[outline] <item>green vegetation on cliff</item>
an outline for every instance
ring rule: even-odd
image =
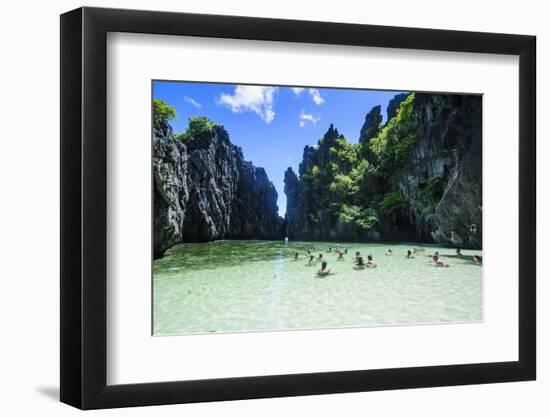
[[[332,126],[314,148],[306,145],[298,175],[290,168],[285,172],[285,180],[287,233],[291,239],[318,240],[411,240],[422,242],[437,242],[455,246],[480,248],[482,240],[481,115],[481,97],[473,95],[409,93],[396,95],[388,104],[387,119],[383,124],[380,106],[374,106],[366,115],[357,143],[351,143]]]
[[[173,138],[184,141],[193,138],[198,138],[208,136],[214,128],[220,126],[206,117],[198,117],[190,117],[188,120],[188,125],[186,131],[181,133],[175,133]],[[169,121],[176,119],[176,112],[174,108],[162,100],[158,99],[153,99],[153,121],[154,125],[167,125]]]
[[[187,140],[191,138],[197,138],[205,136],[210,134],[213,129],[218,126],[218,125],[211,120],[205,117],[191,117],[188,121],[188,126],[185,132],[181,133],[175,134],[175,138],[179,140]]]
[[[376,165],[374,172],[385,179],[403,165],[412,147],[416,141],[416,132],[414,124],[413,110],[415,94],[413,93],[406,98],[401,104],[397,112],[396,116],[389,120],[385,127],[374,137],[368,143],[368,148],[375,157]]]
[[[380,204],[380,212],[384,214],[389,216],[394,214],[397,210],[405,208],[406,203],[403,197],[397,192],[392,191],[385,194],[381,203]]]
[[[154,124],[159,124],[166,125],[170,120],[174,120],[176,117],[176,112],[174,108],[162,100],[158,99],[153,99],[153,120]]]
[[[332,126],[314,148],[306,147],[303,161],[300,167],[300,183],[303,205],[297,209],[302,213],[305,229],[311,231],[311,237],[325,238],[330,236],[330,230],[346,227],[358,236],[376,226],[382,217],[387,216],[395,217],[406,205],[405,199],[393,189],[389,180],[405,162],[410,151],[416,140],[416,131],[413,111],[415,95],[411,93],[400,105],[395,116],[384,125],[373,126],[381,121],[378,108],[367,116],[368,130],[375,136],[363,134],[359,143],[352,144]]]

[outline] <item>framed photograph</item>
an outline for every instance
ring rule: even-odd
[[[102,408],[533,380],[536,375],[535,37],[528,36],[244,17],[92,8],[85,7],[61,15],[61,401],[82,409]]]

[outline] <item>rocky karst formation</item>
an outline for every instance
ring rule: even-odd
[[[356,233],[356,226],[336,221],[331,205],[327,167],[338,162],[334,160],[334,151],[344,139],[332,124],[316,146],[305,146],[303,153],[303,159],[299,166],[299,176],[289,167],[285,172],[285,193],[287,197],[287,209],[285,218],[287,225],[287,235],[293,240],[330,240],[335,239],[352,240],[361,239],[360,235]]]
[[[378,134],[382,121],[381,106],[379,105],[372,108],[367,114],[363,125],[360,132],[359,141],[362,144],[366,144],[370,139]]]
[[[244,161],[242,150],[231,143],[227,132],[220,125],[183,141],[176,139],[169,124],[160,122],[154,124],[153,147],[154,216],[154,258],[162,256],[167,249],[181,242],[202,242],[221,239],[280,238],[281,219],[278,214],[277,193],[263,168],[255,167],[252,163]]]
[[[481,96],[467,95],[423,94],[398,94],[388,105],[388,122],[381,126],[380,106],[374,107],[367,115],[357,144],[350,144],[332,125],[316,147],[306,146],[297,175],[290,167],[285,173],[285,193],[287,197],[286,223],[288,236],[293,239],[316,240],[401,240],[438,243],[451,246],[482,248],[482,197]]]
[[[415,101],[415,113],[417,128],[417,140],[410,153],[407,163],[397,174],[396,187],[409,203],[407,207],[409,224],[415,228],[415,238],[422,241],[433,241],[453,246],[478,248],[482,248],[482,105],[481,96],[461,95],[439,95],[417,94]],[[422,191],[430,185],[439,183],[439,190],[433,190],[435,199],[432,204],[433,210],[427,210],[423,203]]]
[[[395,95],[389,102],[387,108],[387,118],[388,120],[396,116],[398,108],[399,108],[401,104],[409,95],[408,93],[402,93]]]

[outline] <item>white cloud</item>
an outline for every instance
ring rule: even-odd
[[[218,100],[219,103],[231,109],[232,112],[239,113],[249,111],[256,113],[263,121],[269,124],[274,120],[275,114],[273,109],[274,103],[274,95],[277,89],[276,87],[248,86],[237,85],[233,94],[221,94]]]
[[[197,108],[202,108],[202,104],[190,97],[186,96],[184,96],[184,101],[192,105]]]
[[[325,101],[321,95],[318,89],[312,88],[311,87],[308,91],[312,99],[316,105],[322,105]]]
[[[305,90],[304,88],[296,87],[292,87],[291,89],[293,93],[297,96],[298,96]]]
[[[310,122],[314,125],[316,125],[321,119],[320,117],[316,117],[312,114],[306,113],[303,109],[300,115],[299,127],[305,127],[306,123]]]

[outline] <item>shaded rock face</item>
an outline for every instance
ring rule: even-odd
[[[299,180],[293,170],[289,167],[285,173],[285,193],[287,197],[287,236],[291,239],[314,240],[327,240],[334,239],[342,233],[337,230],[327,207],[320,206],[319,201],[323,199],[323,195],[312,191],[307,183]],[[337,129],[331,124],[327,131],[316,147],[310,146],[304,146],[303,159],[299,166],[299,172],[300,178],[310,172],[313,166],[322,167],[327,165],[332,157],[330,150],[335,144],[340,135]]]
[[[285,216],[286,226],[286,236],[291,239],[302,240],[315,240],[309,227],[309,223],[306,219],[311,210],[311,202],[306,197],[306,190],[307,184],[301,181],[298,176],[290,166],[285,172],[284,181],[284,191],[287,198],[287,207]],[[312,159],[310,156],[315,154],[315,147],[305,146],[303,160],[299,167],[300,177],[304,173],[308,164],[312,164]]]
[[[241,149],[230,142],[227,132],[221,127],[216,127],[211,131],[185,141],[175,140],[170,125],[158,125],[154,127],[153,148],[154,216],[154,258],[162,256],[167,249],[178,243],[187,242],[201,242],[222,239],[258,238],[279,238],[281,220],[278,214],[277,193],[263,168],[258,168],[244,160]]]
[[[399,227],[399,233],[389,225],[385,225],[387,232],[393,237],[413,240],[421,242],[434,242],[448,246],[468,248],[482,248],[482,102],[480,96],[417,94],[415,98],[414,112],[417,129],[415,144],[412,148],[406,163],[392,178],[392,189],[399,192],[407,202]]]
[[[294,238],[303,234],[305,223],[303,219],[307,210],[306,202],[302,190],[302,184],[296,174],[291,167],[288,167],[284,176],[284,191],[287,198],[287,211],[285,217],[287,228],[284,234],[290,238]]]
[[[378,105],[372,108],[370,112],[367,113],[365,120],[360,132],[359,143],[366,144],[370,139],[378,134],[382,121],[381,106]]]
[[[269,179],[264,169],[259,167],[255,167],[251,162],[243,162],[240,167],[239,196],[236,202],[236,211],[233,222],[232,229],[233,236],[238,236],[241,238],[253,238],[257,237],[268,238],[277,238],[281,237],[280,230],[282,219],[278,216],[277,195],[276,189]]]
[[[189,188],[187,184],[187,165],[188,157],[186,147],[179,141],[174,141],[171,127],[167,125],[155,125],[153,137],[153,227],[154,257],[159,258],[168,248],[182,241],[183,231],[183,226],[188,206],[189,196]]]
[[[414,228],[416,240],[433,241],[450,246],[482,248],[482,101],[481,96],[442,95],[416,94],[415,109],[418,127],[417,142],[413,148],[408,161],[399,174],[398,188],[408,202],[410,225]],[[433,213],[424,214],[418,196],[422,183],[430,179],[441,184],[440,196]]]

